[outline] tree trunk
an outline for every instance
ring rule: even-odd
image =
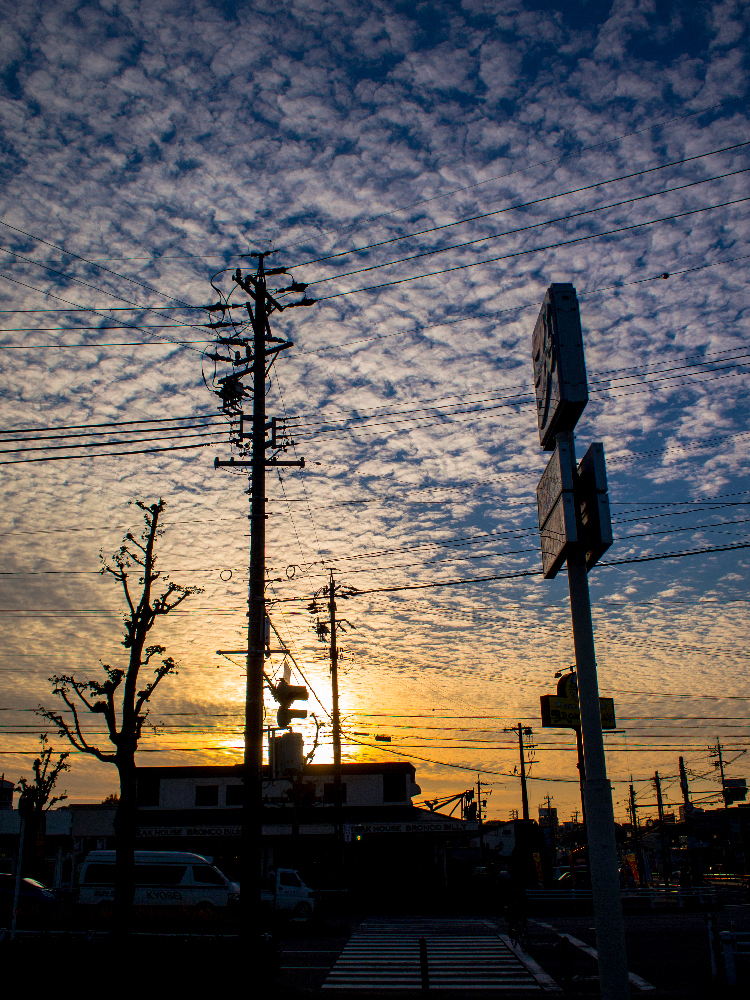
[[[117,761],[120,779],[120,797],[114,821],[116,840],[115,886],[115,930],[120,935],[130,934],[135,886],[134,858],[136,826],[136,768],[132,757],[125,761]]]

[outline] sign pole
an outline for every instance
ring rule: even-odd
[[[586,774],[583,784],[586,810],[586,823],[598,957],[601,997],[610,1000],[627,1000],[630,996],[617,856],[611,786],[607,778],[599,704],[598,685],[588,582],[584,553],[576,552],[569,555],[567,561],[573,635],[576,658],[580,712]]]
[[[585,552],[579,542],[569,547],[567,565],[581,729],[584,749],[585,779],[583,783],[590,873],[591,877],[601,996],[610,1000],[626,1000],[630,995],[623,921],[611,786],[607,779],[593,629]],[[562,441],[567,442],[574,475],[576,471],[573,432],[563,432],[555,435],[559,445]]]
[[[553,453],[536,489],[544,577],[550,580],[567,561],[580,722],[585,762],[584,792],[588,846],[598,958],[600,994],[603,1000],[627,1000],[630,996],[611,787],[607,778],[590,599],[587,573],[612,543],[612,538],[603,445],[592,443],[579,466],[576,461],[573,430],[588,401],[588,392],[580,314],[573,284],[553,284],[548,288],[531,338],[540,445]]]

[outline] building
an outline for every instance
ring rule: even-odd
[[[14,783],[5,779],[4,774],[0,780],[0,811],[7,811],[12,810],[13,805]]]
[[[342,816],[345,862],[350,880],[407,891],[411,885],[446,884],[452,847],[468,841],[465,822],[413,806],[412,798],[420,793],[414,766],[407,761],[342,764]],[[230,878],[239,876],[241,847],[242,765],[221,766],[144,767],[138,769],[137,803],[138,815],[137,849],[190,850],[211,858]],[[268,766],[264,766],[263,870],[280,866],[298,868],[312,884],[323,885],[335,878],[338,868],[333,799],[334,779],[332,764],[312,764],[286,777],[274,776]],[[46,877],[70,884],[78,864],[90,850],[114,848],[114,809],[111,805],[75,804],[48,814],[55,817],[55,837],[48,836]],[[7,868],[15,851],[8,837],[0,838]],[[12,812],[13,830],[17,842],[17,812]]]

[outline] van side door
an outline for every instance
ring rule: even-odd
[[[194,863],[192,867],[193,886],[192,891],[194,897],[192,901],[195,905],[204,902],[208,902],[215,907],[224,907],[228,905],[229,897],[229,886],[228,881],[213,865]]]
[[[276,898],[276,908],[282,910],[293,910],[299,902],[308,900],[309,891],[300,878],[296,871],[289,869],[279,869],[277,873]]]

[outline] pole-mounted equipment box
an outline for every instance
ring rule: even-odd
[[[575,288],[571,283],[549,285],[533,332],[532,345],[535,389],[540,443],[545,450],[550,451],[555,447],[555,433],[573,430],[588,400],[588,391],[579,308]]]

